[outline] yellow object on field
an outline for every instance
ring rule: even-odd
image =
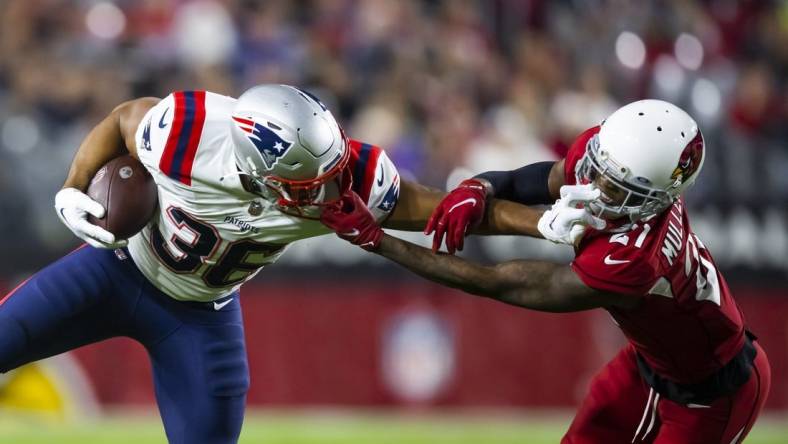
[[[25,365],[0,376],[0,414],[6,418],[13,417],[47,421],[64,422],[71,419],[93,417],[98,410],[92,391],[77,364],[65,354],[51,359]]]
[[[55,379],[49,376],[39,363],[33,363],[8,373],[0,389],[0,409],[11,410],[27,413],[35,413],[50,416],[54,419],[64,419],[67,402]]]

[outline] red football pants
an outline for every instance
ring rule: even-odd
[[[736,444],[741,443],[752,427],[765,402],[770,386],[770,367],[764,350],[755,342],[757,353],[750,379],[732,395],[719,398],[709,406],[690,405],[685,406],[663,398],[647,385],[638,372],[634,348],[629,344],[593,378],[589,391],[566,434],[561,442],[565,444],[603,443],[608,444],[626,443],[689,444],[706,444],[713,443]]]

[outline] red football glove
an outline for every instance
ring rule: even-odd
[[[443,199],[433,212],[427,223],[424,233],[428,235],[434,231],[432,250],[436,253],[441,245],[444,235],[446,235],[446,246],[449,253],[454,254],[456,250],[462,250],[464,245],[464,238],[468,231],[480,223],[485,213],[486,198],[487,190],[483,183],[476,179],[466,179]]]
[[[378,248],[383,236],[383,231],[359,195],[349,189],[337,203],[326,207],[322,211],[320,220],[326,226],[332,229],[341,238],[370,251]]]

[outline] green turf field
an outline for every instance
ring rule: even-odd
[[[566,419],[552,417],[523,419],[507,413],[502,420],[491,416],[455,415],[404,415],[329,413],[259,413],[249,415],[240,442],[246,444],[367,444],[462,444],[557,443],[566,425]],[[68,426],[7,419],[0,420],[0,443],[17,444],[167,444],[157,418],[112,417],[92,424],[72,425]],[[746,442],[750,444],[783,444],[788,442],[788,422],[769,417],[759,423]]]

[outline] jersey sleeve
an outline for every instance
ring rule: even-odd
[[[574,271],[587,286],[600,291],[636,295],[646,295],[658,280],[656,268],[647,255],[647,251],[638,248],[627,244],[634,242],[638,233],[623,233],[617,234],[601,233],[590,239],[584,239],[571,266]]]
[[[394,209],[398,201],[400,188],[400,178],[397,170],[393,163],[382,149],[376,146],[352,140],[350,141],[351,151],[350,167],[353,178],[353,190],[361,197],[378,221],[384,221]]]
[[[582,158],[586,151],[586,147],[589,139],[599,132],[600,127],[596,126],[585,131],[577,137],[570,147],[567,153],[564,166],[565,184],[568,185],[576,185],[576,178],[575,171],[577,165]]]
[[[158,180],[165,177],[185,185],[191,185],[191,173],[205,121],[206,110],[205,106],[206,96],[205,91],[179,91],[169,95],[148,111],[139,125],[135,136],[139,159],[152,175]]]

